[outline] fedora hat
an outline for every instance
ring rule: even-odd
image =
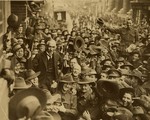
[[[99,64],[104,65],[106,61],[111,61],[111,59],[107,58],[109,59],[106,59],[100,62],[102,63]]]
[[[122,75],[128,76],[132,76],[133,74],[133,73],[126,70],[121,69],[120,72],[121,70]]]
[[[97,74],[96,70],[92,69],[90,69],[89,75],[96,75]]]
[[[117,115],[115,118],[115,120],[117,119],[118,120],[132,120],[133,114],[131,111],[124,107],[118,107],[117,109],[119,113],[120,111],[121,115]]]
[[[144,114],[144,111],[142,107],[140,106],[134,106],[133,109],[133,114]]]
[[[41,72],[35,72],[31,69],[29,69],[25,72],[26,80],[27,81],[33,79],[39,76]]]
[[[124,57],[120,57],[115,61],[118,62],[125,62],[125,61]]]
[[[53,116],[49,113],[50,114],[41,114],[36,116],[33,120],[55,120]]]
[[[32,86],[32,85],[29,81],[29,85],[28,83],[27,85],[25,81],[24,78],[20,77],[16,77],[15,82],[14,89],[26,89]]]
[[[117,82],[116,81],[108,80],[99,80],[97,83],[97,90],[99,95],[102,96],[106,97],[107,98],[118,98],[119,92],[119,86]]]
[[[108,76],[121,77],[122,75],[120,71],[116,69],[113,68],[108,71]]]
[[[79,84],[85,84],[94,83],[95,85],[96,79],[91,78],[87,76],[86,76],[81,79],[80,80],[78,83]]]
[[[148,116],[147,115],[144,111],[142,107],[140,106],[136,106],[134,107],[133,108],[133,114],[134,116],[138,116],[142,119],[140,120],[149,120]]]
[[[134,67],[131,63],[127,62],[124,62],[126,63],[119,68],[123,68],[122,69],[126,66],[129,66],[133,71]]]
[[[82,37],[79,36],[75,38],[74,43],[74,49],[77,51],[81,51],[83,48],[85,43]]]
[[[62,120],[62,119],[59,113],[53,112],[48,112],[53,116],[54,120]]]
[[[39,112],[45,108],[46,104],[46,97],[45,93],[41,90],[37,88],[28,88],[30,89],[23,90],[17,93],[13,96],[9,102],[9,119],[12,120],[17,120],[17,119],[25,117],[33,119]]]
[[[133,94],[134,97],[135,92],[133,88],[131,87],[124,87],[126,88],[121,88],[119,91],[119,97],[122,98],[125,93],[129,93]]]
[[[59,94],[54,94],[52,95],[50,91],[47,89],[43,89],[44,93],[45,92],[47,99],[47,104],[52,104],[60,98],[61,98],[61,95]]]
[[[10,69],[11,67],[11,61],[8,59],[3,59],[2,62],[2,68],[5,69]]]
[[[66,74],[63,76],[62,77],[59,82],[68,83],[74,83],[75,81],[74,82],[73,78],[71,74]]]
[[[145,95],[143,95],[140,97],[133,98],[134,102],[133,100],[133,106],[140,106],[144,108],[146,110],[150,110],[150,102],[149,98]]]
[[[103,50],[103,47],[94,45],[90,45],[89,48],[91,54],[99,54],[101,50],[102,48]]]
[[[20,44],[16,43],[13,47],[14,48],[12,48],[14,52],[15,52],[22,48]]]
[[[146,102],[139,97],[135,97],[134,96],[132,105],[135,106],[139,106],[143,107],[144,106],[144,102]]]
[[[103,65],[102,68],[102,70],[106,70],[106,68],[110,68],[110,69],[114,67],[111,65]]]
[[[143,83],[142,80],[142,73],[140,71],[136,70],[134,70],[132,74],[132,76],[136,77],[137,79],[138,77],[139,82],[142,83]]]
[[[7,22],[9,26],[13,28],[17,28],[19,25],[19,20],[18,16],[12,13],[7,19]]]

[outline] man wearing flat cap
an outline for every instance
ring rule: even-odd
[[[39,80],[39,86],[40,88],[44,88],[50,90],[52,93],[51,89],[52,90],[51,86],[54,82],[55,84],[54,86],[56,87],[56,83],[58,80],[59,75],[58,70],[61,69],[62,60],[60,55],[55,51],[56,47],[56,42],[53,40],[47,42],[46,51],[39,54],[33,59],[33,67],[35,72],[41,71],[40,72],[42,73],[38,76]]]

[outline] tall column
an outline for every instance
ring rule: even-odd
[[[113,10],[115,6],[115,0],[109,0],[108,7],[106,11],[108,12],[112,12],[110,11]]]
[[[123,8],[118,12],[121,14],[125,14],[129,11],[131,7],[130,0],[123,0]]]
[[[118,11],[122,8],[123,2],[123,0],[115,0],[115,8],[111,11],[114,13],[118,13]]]

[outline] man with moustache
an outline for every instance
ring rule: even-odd
[[[37,55],[33,60],[33,67],[35,72],[40,72],[42,73],[38,76],[39,80],[39,87],[43,89],[47,89],[51,91],[52,92],[53,92],[53,88],[56,88],[57,86],[58,79],[59,75],[59,70],[61,69],[62,63],[62,59],[60,55],[55,51],[56,49],[56,42],[53,40],[51,40],[47,42],[46,51],[43,52]]]

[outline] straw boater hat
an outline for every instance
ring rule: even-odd
[[[26,89],[32,86],[32,84],[30,83],[26,84],[25,80],[23,80],[25,79],[21,77],[17,77],[15,80],[14,90],[15,88],[16,90],[19,89]]]
[[[31,69],[30,69],[25,72],[26,80],[27,81],[28,81],[37,77],[40,75],[40,72],[35,72]]]
[[[45,108],[46,104],[46,97],[45,93],[41,90],[37,88],[30,88],[19,92],[13,96],[9,103],[9,119],[12,120],[16,120],[20,118],[22,118],[26,116],[27,118],[31,118],[32,119],[36,117],[36,115],[37,115]]]

